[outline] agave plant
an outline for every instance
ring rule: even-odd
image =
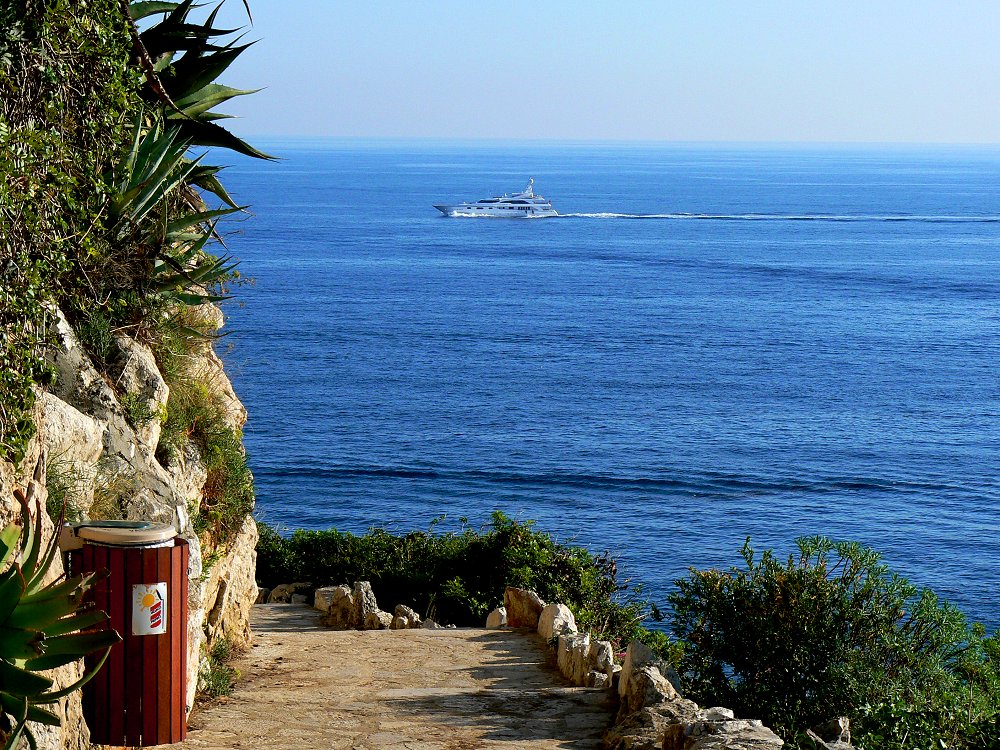
[[[236,33],[239,29],[222,29],[214,26],[221,2],[203,24],[191,23],[188,18],[189,11],[198,7],[192,0],[178,2],[142,1],[129,3],[128,10],[133,22],[158,14],[163,14],[163,18],[137,35],[137,50],[146,70],[148,84],[147,99],[167,103],[165,111],[169,120],[180,128],[182,137],[194,146],[220,146],[252,157],[268,159],[273,158],[253,147],[216,123],[231,116],[212,110],[218,105],[233,98],[253,93],[258,90],[243,90],[219,84],[214,82],[244,50],[253,44],[238,44],[239,38],[223,43],[221,39]],[[213,182],[214,174],[198,176],[205,181],[200,187],[216,192]]]
[[[122,639],[112,629],[88,630],[108,620],[105,612],[89,609],[82,602],[84,594],[93,584],[98,574],[56,580],[47,584],[43,582],[58,550],[55,535],[44,547],[42,541],[42,507],[37,501],[32,518],[31,502],[34,484],[30,484],[27,493],[14,490],[21,509],[21,525],[11,523],[0,532],[0,688],[0,737],[4,750],[13,750],[23,734],[32,750],[37,744],[26,724],[30,721],[59,726],[59,716],[44,707],[82,687],[102,666],[112,646]],[[86,655],[103,650],[104,654],[94,669],[69,686],[56,690],[53,680],[42,672],[75,662]]]
[[[107,209],[106,227],[114,240],[134,239],[152,266],[144,282],[144,291],[178,303],[193,305],[223,299],[210,291],[234,271],[236,264],[228,257],[217,257],[203,250],[206,244],[215,235],[215,223],[219,217],[241,210],[239,206],[208,210],[193,196],[183,199],[190,211],[171,219],[166,204],[173,195],[185,196],[186,185],[201,167],[198,160],[189,160],[185,155],[188,144],[180,136],[180,129],[174,125],[164,128],[158,121],[149,126],[138,120],[135,125],[131,147],[114,168],[108,179],[114,193]]]

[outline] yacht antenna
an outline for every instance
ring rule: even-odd
[[[529,182],[524,192],[528,197],[533,197],[533,177],[529,177]]]

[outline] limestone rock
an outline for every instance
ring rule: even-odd
[[[698,716],[704,721],[714,722],[723,721],[730,721],[735,720],[735,713],[730,709],[722,707],[712,707],[705,709],[701,709]]]
[[[590,634],[566,634],[558,636],[557,647],[557,664],[560,672],[575,685],[584,685],[587,674],[590,670],[587,657],[590,649]]]
[[[98,461],[103,451],[103,435],[108,426],[106,422],[92,418],[50,393],[42,392],[37,395],[43,419],[39,432],[44,442],[48,456],[48,475],[50,479],[56,474],[58,480],[66,489],[66,516],[68,520],[78,520],[86,517],[93,503]]]
[[[567,605],[551,603],[543,607],[538,617],[537,631],[542,638],[547,641],[562,634],[569,634],[578,633],[574,615]]]
[[[505,589],[504,604],[507,614],[508,626],[512,628],[529,628],[533,630],[537,629],[539,617],[545,603],[534,591],[509,587]]]
[[[364,623],[364,630],[380,630],[389,628],[393,620],[393,615],[384,611],[376,609],[375,611],[367,613]]]
[[[281,584],[272,589],[268,599],[268,603],[290,603],[292,595],[299,594],[308,594],[312,589],[312,584],[307,582],[298,582],[289,584]]]
[[[333,591],[339,587],[329,586],[315,589],[317,590],[314,593],[314,608],[324,613],[328,611],[333,598]]]
[[[680,696],[669,681],[663,677],[655,666],[646,665],[632,670],[627,681],[623,678],[620,683],[621,707],[622,712],[630,713],[636,711],[645,706],[649,706],[676,699]]]
[[[380,611],[373,591],[368,581],[358,581],[354,583],[353,593],[355,609],[355,619],[359,628],[365,628],[370,615]]]
[[[239,649],[250,648],[252,639],[249,624],[251,608],[258,598],[258,590],[255,579],[256,551],[258,532],[256,523],[252,517],[247,516],[236,535],[224,546],[212,551],[216,558],[215,562],[203,577],[207,615],[205,625],[208,648],[212,647],[217,639],[224,638]],[[307,596],[309,586],[302,590],[293,591],[293,596]]]
[[[614,651],[610,642],[606,641],[595,641],[590,644],[590,650],[588,654],[588,661],[590,666],[593,670],[605,673],[610,678],[613,673],[614,659]]]
[[[756,720],[728,720],[672,724],[667,728],[662,746],[664,750],[777,750],[783,746],[783,741],[769,729]]]
[[[158,369],[152,352],[148,347],[132,338],[119,335],[116,339],[124,362],[117,384],[118,388],[143,412],[146,419],[135,426],[136,437],[152,452],[156,449],[162,426],[161,416],[164,412],[169,394],[169,389]]]
[[[402,629],[419,628],[421,624],[422,620],[418,613],[408,606],[399,603],[395,608],[393,614],[391,629]]]
[[[430,619],[424,619],[420,627],[423,629],[443,629],[441,625],[434,621]]]
[[[624,698],[626,689],[631,679],[633,670],[650,662],[653,658],[653,653],[651,649],[639,640],[633,640],[627,648],[622,664],[622,668],[619,680],[619,695]]]
[[[499,629],[507,627],[507,615],[505,607],[497,607],[489,613],[485,625],[486,629]]]
[[[356,610],[353,592],[347,585],[332,587],[330,594],[330,601],[326,615],[320,620],[323,624],[336,630],[356,629],[360,624],[356,617]]]
[[[609,750],[660,750],[662,746],[662,739],[672,721],[672,717],[666,716],[650,707],[646,707],[625,717],[622,721],[616,722],[605,735],[605,747]]]
[[[593,671],[588,672],[584,681],[584,687],[606,688],[610,685],[611,679],[605,672]]]
[[[262,604],[267,603],[271,590],[270,588],[260,587],[258,590],[258,594],[254,604]]]
[[[304,594],[292,594],[290,598],[290,603],[299,605],[303,604],[307,604],[309,600],[308,596]]]

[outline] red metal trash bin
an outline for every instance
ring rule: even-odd
[[[188,596],[188,544],[171,526],[146,522],[95,522],[74,527],[64,549],[75,547],[68,552],[70,572],[75,575],[106,569],[111,573],[88,592],[88,599],[109,615],[109,626],[121,634],[122,642],[115,645],[101,671],[83,688],[83,710],[94,744],[138,747],[179,742],[186,738],[186,673]],[[96,663],[96,657],[87,657],[88,670]]]

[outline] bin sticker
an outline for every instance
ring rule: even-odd
[[[132,586],[132,635],[157,635],[166,633],[167,625],[167,586],[166,582],[151,584],[138,584]]]

